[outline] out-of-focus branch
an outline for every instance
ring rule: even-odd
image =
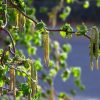
[[[4,31],[10,38],[12,45],[13,49],[12,53],[13,52],[14,55],[15,53],[15,47],[13,38],[10,32],[7,30],[3,28],[0,28],[0,31]]]
[[[56,25],[57,17],[58,12],[62,9],[64,4],[64,0],[60,0],[59,4],[56,6],[52,8],[51,12],[48,13],[49,18],[49,22],[54,26]]]

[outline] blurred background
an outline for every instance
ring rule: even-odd
[[[79,3],[77,2],[70,3],[66,3],[68,1],[74,1],[72,0],[64,0],[67,1],[64,3],[64,7],[71,7],[71,11],[69,15],[66,19],[65,21],[71,22],[76,23],[74,22],[78,23],[81,22],[85,21],[83,22],[95,23],[99,24],[100,20],[100,12],[99,14],[100,8],[99,9],[100,4],[100,0],[89,0],[90,2],[87,8],[88,9],[84,9],[84,6],[83,8],[85,1],[89,1],[87,0],[73,0],[75,1],[79,1]],[[33,5],[37,10],[36,15],[39,19],[40,21],[41,19],[48,22],[49,18],[48,17],[48,13],[52,11],[52,8],[58,5],[59,5],[60,0],[34,0]],[[58,13],[57,20],[58,23],[63,23],[61,18],[59,16],[60,13],[62,13],[63,7],[62,8]]]
[[[32,5],[36,8],[36,18],[37,16],[38,20],[42,20],[46,23],[48,23],[48,26],[51,27],[52,25],[56,28],[58,28],[63,24],[66,22],[70,23],[71,25],[74,29],[75,31],[75,26],[80,23],[85,22],[88,27],[90,27],[94,25],[97,25],[99,29],[100,17],[100,0],[89,0],[89,2],[86,0],[79,0],[76,2],[69,2],[72,0],[64,0],[66,1],[61,9],[57,12],[53,9],[57,9],[54,7],[58,6],[58,8],[60,8],[61,0],[34,0]],[[70,39],[63,39],[56,33],[52,38],[56,40],[57,39],[61,44],[65,43],[69,43],[72,45],[72,49],[71,54],[70,52],[67,62],[69,67],[70,66],[80,66],[82,69],[82,81],[86,88],[83,92],[78,91],[78,90],[74,85],[73,82],[73,78],[71,78],[67,81],[69,82],[62,82],[62,81],[59,77],[60,72],[55,79],[55,88],[57,91],[58,92],[64,91],[69,94],[69,90],[72,88],[76,88],[77,92],[77,94],[74,98],[73,100],[100,100],[100,70],[97,71],[95,68],[92,72],[90,69],[89,60],[89,40],[83,37],[79,37],[73,36],[73,38],[69,40]],[[51,15],[55,15],[56,12],[56,19],[55,16],[51,17],[50,16],[50,12],[51,14]],[[64,11],[64,8],[66,8],[66,11]],[[64,13],[68,13],[66,14],[64,16]]]

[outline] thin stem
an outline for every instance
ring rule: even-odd
[[[4,48],[3,51],[2,55],[0,61],[1,59],[1,65],[4,66],[3,61],[4,57],[6,53],[9,49],[9,46],[8,46]]]
[[[32,77],[22,70],[18,68],[13,68],[16,70],[20,72],[24,73],[29,77],[30,77],[33,83],[34,83],[38,82],[32,78]]]
[[[49,31],[53,31],[57,32],[62,31],[74,34],[77,33],[75,31],[69,32],[65,30],[57,29],[46,29]],[[83,35],[90,40],[91,39],[87,34]]]
[[[65,30],[57,29],[46,29],[49,31],[53,31],[57,32],[62,31],[70,33],[76,33],[73,31],[74,32],[69,32]]]
[[[7,30],[3,28],[0,28],[0,30],[6,31],[4,32],[10,37],[12,44],[14,53],[15,55],[15,47],[13,38],[10,32]]]
[[[86,33],[84,36],[88,38],[90,40],[91,39],[90,36],[89,37]]]
[[[16,8],[21,14],[32,21],[36,24],[37,24],[37,21],[28,16],[22,11],[21,10],[18,6],[17,8],[17,4],[16,6],[11,0],[7,0],[11,3],[9,4],[13,6],[12,7]]]

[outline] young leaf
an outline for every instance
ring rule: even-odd
[[[85,1],[83,5],[83,6],[85,9],[89,8],[89,4],[90,6],[89,1]]]
[[[71,9],[68,5],[67,7],[65,7],[63,11],[60,15],[59,17],[60,17],[64,22],[69,15],[70,15]]]
[[[72,67],[71,70],[72,75],[76,78],[80,78],[81,74],[81,70],[80,67]]]
[[[81,24],[83,25],[77,25],[76,29],[77,27],[77,31],[76,34],[77,36],[84,35],[85,35],[88,29],[86,25],[83,23]]]
[[[68,52],[70,52],[72,48],[70,44],[63,44],[62,48],[64,52],[70,53]]]
[[[62,32],[61,30],[60,32],[60,36],[63,38],[67,38],[65,37],[70,38],[72,37],[72,32],[73,30],[71,26],[69,26],[71,25],[67,23],[65,24],[61,27]]]
[[[69,71],[68,69],[64,71],[61,75],[63,81],[65,81],[69,79],[70,75],[70,69]]]
[[[42,20],[40,23],[39,21],[36,25],[36,29],[39,30],[43,31],[45,27],[45,24]]]

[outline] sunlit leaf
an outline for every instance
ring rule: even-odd
[[[76,0],[65,0],[67,1],[65,2],[69,4],[74,2]]]
[[[61,75],[63,81],[65,81],[69,79],[70,75],[70,69],[69,71],[68,69],[64,71]]]
[[[89,8],[89,4],[90,6],[89,1],[85,1],[83,5],[83,6],[85,9]]]
[[[100,7],[100,0],[97,0],[96,3],[97,7]]]
[[[71,70],[72,75],[76,78],[80,78],[81,74],[81,70],[80,67],[72,67]]]
[[[64,22],[69,15],[70,15],[71,9],[68,5],[67,7],[65,7],[63,11],[60,15],[59,17],[60,17]]]
[[[37,50],[37,48],[35,47],[32,47],[28,48],[28,54],[31,55],[35,55]]]
[[[83,23],[81,24],[83,25],[77,25],[76,29],[77,27],[77,33],[76,34],[77,36],[84,35],[85,35],[88,30],[87,26]]]
[[[62,32],[61,30],[60,32],[60,36],[64,38],[71,38],[72,37],[72,33],[71,33],[73,30],[71,26],[69,26],[71,25],[67,23],[65,24],[61,27]]]
[[[36,29],[39,30],[43,30],[45,28],[45,24],[42,20],[40,23],[39,21],[36,25]]]
[[[57,74],[57,70],[55,69],[51,69],[49,73],[49,76],[53,77]]]
[[[34,65],[34,66],[36,69],[36,70],[40,71],[38,70],[42,70],[43,67],[40,60],[39,59],[35,60]]]
[[[68,52],[70,52],[72,48],[70,44],[63,44],[62,48],[64,52],[70,53]]]

